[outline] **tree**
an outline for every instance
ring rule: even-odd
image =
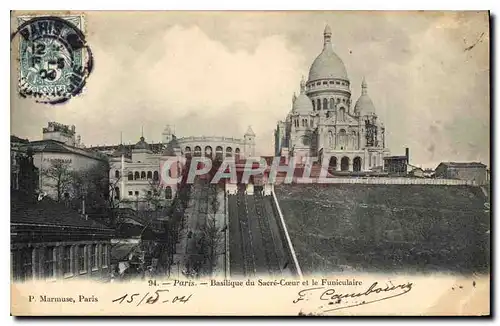
[[[66,192],[67,193],[70,191],[72,183],[72,173],[70,167],[70,163],[66,162],[62,160],[53,160],[49,168],[42,171],[42,176],[48,179],[49,181],[48,183],[44,183],[43,185],[53,189],[56,194],[56,201],[60,202]]]
[[[108,176],[109,166],[106,162],[100,162],[83,170],[77,171],[72,171],[71,175],[72,197],[77,201],[76,206],[82,208],[82,212],[108,215],[110,206],[109,197],[115,197],[110,195],[110,185]],[[113,186],[113,192],[115,187]]]
[[[24,196],[27,201],[31,202],[35,202],[37,199],[37,193],[38,183],[39,169],[34,166],[33,159],[33,152],[31,148],[27,149],[26,153],[18,153],[15,156],[15,160],[18,167],[17,175],[11,175],[11,189],[17,189],[21,195]]]
[[[166,192],[165,188],[159,180],[149,180],[149,184],[147,189],[145,189],[144,199],[148,205],[149,210],[158,210],[164,207],[165,201],[164,193]]]
[[[201,229],[201,236],[200,243],[201,253],[204,257],[208,265],[209,271],[211,275],[213,272],[213,268],[216,266],[218,257],[222,252],[220,245],[224,238],[224,233],[220,227],[217,224],[216,218],[213,216],[207,219],[207,223]]]
[[[217,194],[217,189],[216,185],[213,185],[213,192],[211,198],[210,207],[210,211],[212,214],[213,218],[215,218],[217,213],[219,212],[220,204]]]
[[[221,243],[223,242],[224,236],[223,228],[217,223],[217,216],[220,207],[220,203],[217,195],[218,195],[217,185],[211,184],[210,187],[210,194],[207,199],[210,201],[209,210],[210,214],[207,218],[207,222],[201,229],[201,238],[200,242],[201,254],[203,254],[208,264],[210,274],[213,274],[213,268],[217,265],[218,256],[223,252],[220,248]]]

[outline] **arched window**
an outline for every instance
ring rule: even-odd
[[[328,100],[329,99],[325,98],[323,100],[323,108],[324,110],[328,110]]]
[[[335,171],[337,167],[337,158],[335,156],[331,156],[329,162],[329,166],[331,170]]]
[[[186,146],[184,150],[184,153],[186,158],[190,158],[191,156],[191,147],[187,146]]]
[[[346,149],[347,141],[346,143],[347,135],[346,131],[345,129],[341,129],[338,134],[340,149]]]
[[[236,160],[238,160],[240,156],[240,148],[236,148],[235,150],[235,154]]]
[[[317,99],[317,109],[318,111],[321,110],[321,100],[319,99]]]
[[[339,119],[340,121],[344,121],[345,119],[345,108],[340,108],[339,113]]]
[[[153,180],[157,181],[159,178],[159,176],[158,171],[154,171],[153,174]]]
[[[205,156],[208,157],[212,157],[212,147],[210,146],[206,146],[205,149]]]
[[[341,171],[348,171],[349,169],[349,158],[347,157],[343,157],[341,160]]]
[[[196,157],[200,157],[201,155],[201,148],[200,146],[196,146],[194,149],[194,156]]]
[[[353,160],[353,171],[361,171],[361,158],[359,157],[355,157]]]
[[[128,172],[128,180],[131,181],[134,179],[133,172],[129,171],[131,172]]]
[[[170,186],[167,186],[165,189],[165,199],[172,199],[172,190]]]
[[[330,109],[333,110],[335,106],[334,101],[334,99],[332,98],[330,98]]]
[[[335,137],[334,132],[330,130],[328,133],[328,147],[330,148],[334,148],[335,146]]]
[[[147,179],[152,179],[152,171],[148,171],[147,174]]]
[[[115,177],[116,179],[120,178],[120,172],[121,171],[117,170],[115,172]]]
[[[120,197],[120,191],[119,187],[115,187],[115,199],[119,199]]]
[[[141,174],[141,179],[145,179],[146,177],[146,175],[145,171],[142,171]]]
[[[140,175],[138,171],[137,170],[134,174],[134,179],[136,180],[140,179]]]
[[[352,146],[354,149],[358,149],[358,140],[356,131],[352,131],[351,136],[352,142]]]
[[[223,156],[223,150],[222,146],[217,146],[216,149],[216,158],[217,160],[221,160],[222,162]]]
[[[226,157],[232,157],[232,149],[231,147],[227,147],[226,150]]]
[[[315,101],[312,101],[313,109],[314,112],[316,109]]]

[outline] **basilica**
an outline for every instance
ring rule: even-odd
[[[378,120],[374,105],[368,94],[368,84],[363,78],[361,94],[353,107],[351,100],[351,84],[344,63],[333,50],[330,27],[326,25],[324,32],[324,39],[323,50],[312,63],[307,81],[303,78],[300,83],[300,92],[299,96],[293,95],[291,110],[284,121],[279,121],[275,133],[275,154],[279,156],[310,157],[318,157],[321,161],[328,160],[329,167],[335,171],[375,171],[383,168],[384,157],[389,156],[389,151],[386,147],[385,138],[385,128],[382,122]]]

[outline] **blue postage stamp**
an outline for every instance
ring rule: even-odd
[[[37,102],[53,104],[62,103],[81,93],[84,88],[87,78],[92,70],[92,54],[85,40],[84,29],[84,17],[80,15],[72,16],[44,16],[40,17],[24,16],[18,17],[18,30],[12,34],[12,41],[15,37],[19,37],[19,94],[23,97],[33,97]]]

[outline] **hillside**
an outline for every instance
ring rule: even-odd
[[[275,190],[283,213],[302,269],[304,273],[317,273],[341,271],[386,272],[414,272],[425,273],[438,271],[456,273],[483,272],[489,268],[489,249],[490,211],[484,207],[486,199],[480,188],[464,186],[392,185],[339,184],[335,185],[279,185]]]

